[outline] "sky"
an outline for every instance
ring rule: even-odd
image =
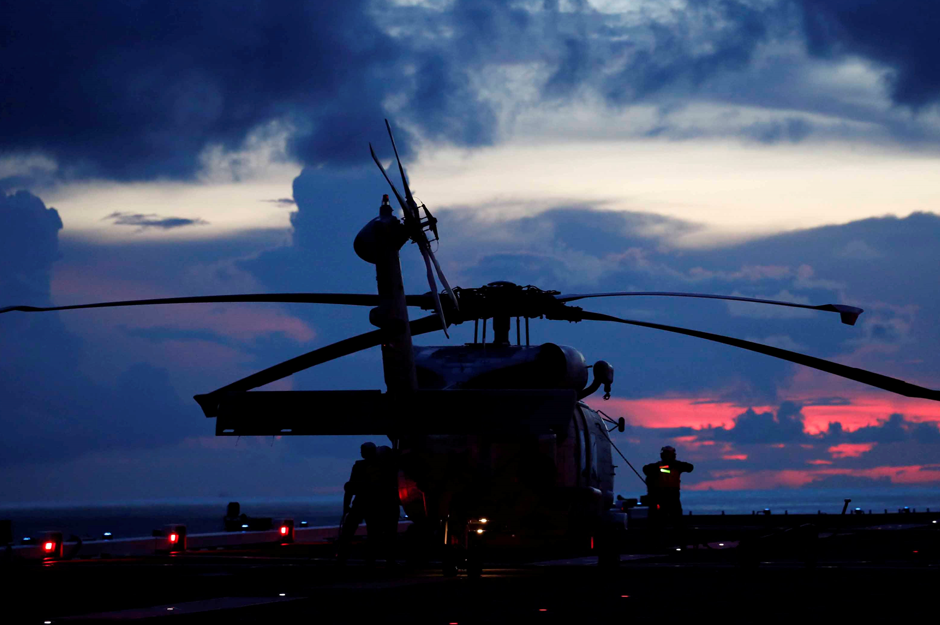
[[[835,315],[738,303],[642,298],[591,301],[589,310],[736,336],[940,388],[940,245],[940,42],[940,7],[913,0],[698,0],[229,2],[0,2],[0,304],[59,305],[104,300],[251,292],[374,292],[374,270],[354,255],[351,241],[388,191],[367,150],[370,141],[386,164],[392,159],[383,120],[389,118],[416,194],[440,219],[439,259],[451,284],[470,288],[500,279],[562,291],[686,291],[858,306],[866,309],[856,326],[841,325]],[[2,315],[0,325],[0,502],[108,501],[153,498],[339,495],[361,441],[358,437],[220,439],[191,398],[290,357],[371,329],[365,310],[293,305],[244,304]],[[940,486],[940,403],[903,397],[762,356],[642,328],[534,320],[531,340],[576,346],[590,363],[604,358],[617,369],[612,399],[588,401],[629,426],[613,439],[634,464],[656,460],[661,445],[672,444],[697,470],[683,479],[684,489],[793,489]],[[382,389],[381,357],[374,348],[271,384],[272,389]],[[423,262],[408,245],[402,259],[407,291],[425,293]],[[458,345],[473,338],[465,324],[417,343]],[[616,489],[628,496],[642,486],[621,472]]]

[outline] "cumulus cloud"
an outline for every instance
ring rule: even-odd
[[[53,263],[58,257],[58,232],[64,226],[55,208],[47,208],[39,198],[26,191],[19,191],[10,195],[0,193],[0,219],[3,223],[0,233],[0,291],[5,299],[38,297],[40,301],[47,301],[49,293],[49,276]]]
[[[750,408],[736,418],[732,428],[717,428],[706,430],[703,436],[716,440],[742,444],[765,444],[801,442],[807,440],[803,424],[804,417],[800,411],[800,406],[790,402],[785,402],[779,408],[776,414],[768,412],[759,414]]]

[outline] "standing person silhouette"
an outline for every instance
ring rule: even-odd
[[[381,491],[383,479],[382,468],[378,458],[376,445],[370,441],[361,445],[360,451],[362,459],[354,463],[349,480],[344,486],[343,521],[340,533],[338,549],[338,562],[343,565],[348,557],[349,546],[360,524],[365,521],[367,526],[369,549],[369,561],[374,563],[377,542],[381,533],[381,520],[379,512],[381,501]]]
[[[662,520],[671,520],[682,517],[682,508],[680,498],[680,473],[693,472],[694,466],[689,463],[678,461],[676,457],[676,449],[670,446],[664,446],[661,450],[661,461],[645,465],[642,470],[646,476],[648,490],[650,517]]]

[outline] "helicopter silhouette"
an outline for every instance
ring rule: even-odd
[[[529,320],[535,318],[571,322],[598,321],[653,329],[715,342],[788,361],[905,396],[940,401],[940,392],[873,372],[771,346],[701,331],[596,313],[571,304],[582,300],[613,297],[673,297],[738,301],[838,313],[843,324],[854,325],[863,309],[841,304],[814,305],[725,295],[669,292],[612,292],[569,294],[501,281],[474,288],[450,287],[430,245],[439,239],[438,220],[413,197],[389,123],[385,121],[405,193],[400,193],[370,145],[371,154],[399,204],[403,218],[397,218],[386,194],[377,216],[363,227],[353,243],[358,257],[375,266],[378,294],[320,293],[237,294],[105,302],[52,307],[10,306],[0,312],[42,312],[97,308],[200,303],[299,303],[371,307],[368,320],[377,329],[330,344],[263,370],[208,393],[194,396],[207,418],[216,418],[216,435],[385,435],[391,440],[399,458],[399,498],[420,542],[444,548],[444,573],[457,574],[457,553],[466,549],[468,573],[479,574],[482,565],[474,546],[485,540],[537,541],[560,540],[583,545],[597,537],[608,562],[613,555],[610,537],[615,530],[613,444],[607,432],[624,428],[624,419],[614,420],[582,401],[603,387],[608,400],[614,379],[614,367],[602,360],[589,367],[578,349],[552,343],[529,345]],[[256,391],[252,390],[309,368],[376,346],[381,348],[386,391]],[[418,295],[405,294],[399,252],[409,240],[417,246],[425,262],[430,292]],[[412,337],[442,331],[449,339],[448,326],[474,322],[474,342],[458,346],[414,346]],[[411,320],[408,307],[431,311],[432,315]],[[516,321],[515,344],[511,342],[512,319]],[[492,326],[492,340],[487,342],[487,327]],[[435,274],[444,288],[439,293]]]

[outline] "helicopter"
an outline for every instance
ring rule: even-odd
[[[584,402],[602,387],[608,400],[614,380],[614,366],[600,359],[591,367],[576,348],[552,343],[530,344],[529,319],[608,322],[674,333],[767,355],[905,396],[940,401],[940,392],[873,372],[771,346],[702,331],[596,313],[571,304],[583,300],[614,297],[671,297],[736,301],[837,313],[843,324],[854,325],[864,309],[842,304],[807,304],[715,294],[667,292],[609,292],[570,294],[502,281],[475,288],[450,287],[430,244],[440,240],[437,218],[413,196],[388,120],[386,126],[400,174],[402,195],[370,145],[371,156],[387,182],[402,212],[397,216],[386,194],[377,215],[360,230],[353,244],[358,257],[375,267],[378,294],[296,293],[220,295],[119,301],[50,307],[8,306],[0,312],[42,312],[115,307],[210,303],[297,303],[370,307],[368,320],[376,329],[321,347],[194,398],[207,418],[214,418],[216,436],[387,435],[399,461],[399,498],[420,543],[443,548],[443,573],[455,575],[463,552],[468,573],[478,576],[483,567],[476,547],[482,540],[540,544],[557,540],[579,545],[600,543],[598,552],[605,561],[620,560],[610,537],[624,522],[614,511],[614,444],[608,432],[625,429],[625,419],[615,420]],[[381,347],[385,391],[257,391],[260,387],[306,369],[373,347]],[[399,252],[410,240],[423,256],[430,290],[423,294],[405,294]],[[456,346],[414,346],[413,337],[447,330],[451,325],[474,322],[474,342]],[[409,307],[432,313],[412,320]],[[510,339],[515,318],[515,343]]]

